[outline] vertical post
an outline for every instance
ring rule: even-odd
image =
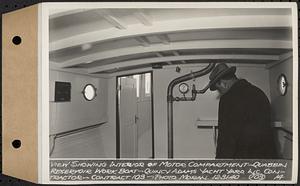
[[[168,158],[173,158],[173,102],[172,100],[168,100],[167,112],[168,114],[167,118],[168,126]]]

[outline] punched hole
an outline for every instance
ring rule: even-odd
[[[19,45],[22,41],[21,37],[19,36],[14,36],[12,40],[12,41],[15,45]]]
[[[21,147],[21,141],[19,140],[15,140],[12,142],[12,146],[17,149]]]

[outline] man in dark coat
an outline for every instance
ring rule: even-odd
[[[219,104],[218,121],[218,138],[217,143],[216,158],[229,159],[264,159],[277,158],[276,154],[275,142],[273,132],[271,125],[271,116],[270,104],[268,99],[264,92],[244,79],[238,79],[235,75],[236,67],[228,67],[225,63],[221,63],[214,68],[210,75],[210,90],[213,91],[218,90],[221,95]]]

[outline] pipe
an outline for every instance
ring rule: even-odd
[[[178,84],[182,82],[190,80],[199,77],[203,76],[207,74],[214,68],[215,64],[216,63],[210,63],[208,66],[201,70],[196,72],[193,72],[177,78],[171,81],[168,86],[167,93],[167,112],[168,132],[168,158],[173,158],[173,101],[194,101],[196,98],[196,94],[199,93],[203,94],[209,87],[209,85],[207,85],[204,89],[200,90],[199,91],[195,89],[195,86],[193,86],[192,95],[192,97],[186,98],[177,98],[179,97],[174,98],[173,95],[173,88]]]
[[[210,86],[210,85],[209,83],[206,87],[201,90],[197,90],[193,89],[192,91],[194,91],[196,95],[197,94],[203,94],[207,91]]]

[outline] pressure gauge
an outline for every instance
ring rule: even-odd
[[[278,78],[277,84],[280,95],[284,96],[286,94],[287,90],[288,83],[287,82],[286,76],[283,74],[281,74]]]
[[[186,94],[189,90],[189,88],[188,84],[184,83],[181,83],[179,86],[179,90],[182,94]]]

